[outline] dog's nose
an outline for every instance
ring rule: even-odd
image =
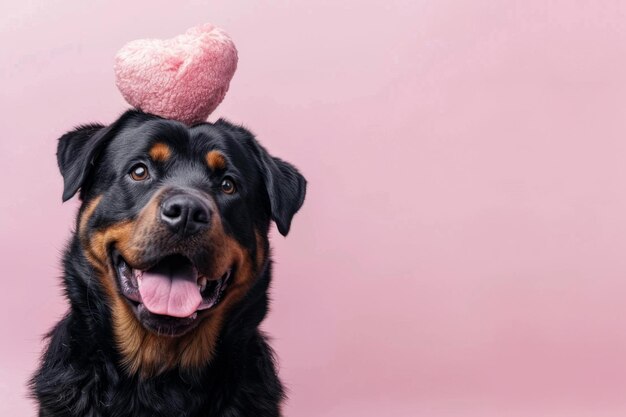
[[[161,220],[166,223],[173,232],[182,234],[184,236],[189,236],[195,234],[208,228],[210,220],[210,212],[208,207],[202,200],[195,196],[187,194],[179,194],[166,198],[161,205]]]

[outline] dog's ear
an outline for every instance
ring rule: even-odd
[[[278,158],[270,156],[265,149],[259,146],[261,154],[262,171],[270,203],[272,218],[276,224],[280,233],[284,236],[288,235],[293,217],[301,207],[304,201],[306,192],[306,180],[294,166]]]
[[[59,139],[57,151],[57,159],[60,170],[64,180],[63,202],[65,202],[75,195],[79,188],[83,185],[93,166],[93,163],[99,152],[103,147],[110,135],[113,126],[106,127],[99,124],[92,124],[79,127],[65,134]]]

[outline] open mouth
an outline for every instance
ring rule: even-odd
[[[149,269],[143,270],[132,268],[124,258],[117,252],[113,252],[113,261],[119,288],[122,294],[131,304],[139,320],[148,328],[160,334],[176,336],[183,333],[194,327],[199,313],[214,307],[219,303],[228,285],[233,268],[229,268],[219,277],[209,277],[201,274],[191,260],[185,256],[180,254],[169,255],[161,259]]]

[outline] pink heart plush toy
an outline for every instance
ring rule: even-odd
[[[143,111],[189,124],[205,121],[209,114],[220,104],[226,93],[237,66],[237,51],[231,38],[221,29],[210,24],[206,24],[189,29],[183,34],[169,40],[147,39],[137,40],[129,42],[116,54],[114,66],[117,86],[126,100],[133,106]]]

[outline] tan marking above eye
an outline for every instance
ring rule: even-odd
[[[206,157],[206,161],[209,167],[214,171],[226,168],[226,160],[223,154],[216,150],[212,150],[207,153]]]
[[[157,142],[159,143],[154,144],[150,150],[149,154],[152,160],[156,162],[165,162],[170,158],[171,154],[171,150],[169,146],[161,142]]]

